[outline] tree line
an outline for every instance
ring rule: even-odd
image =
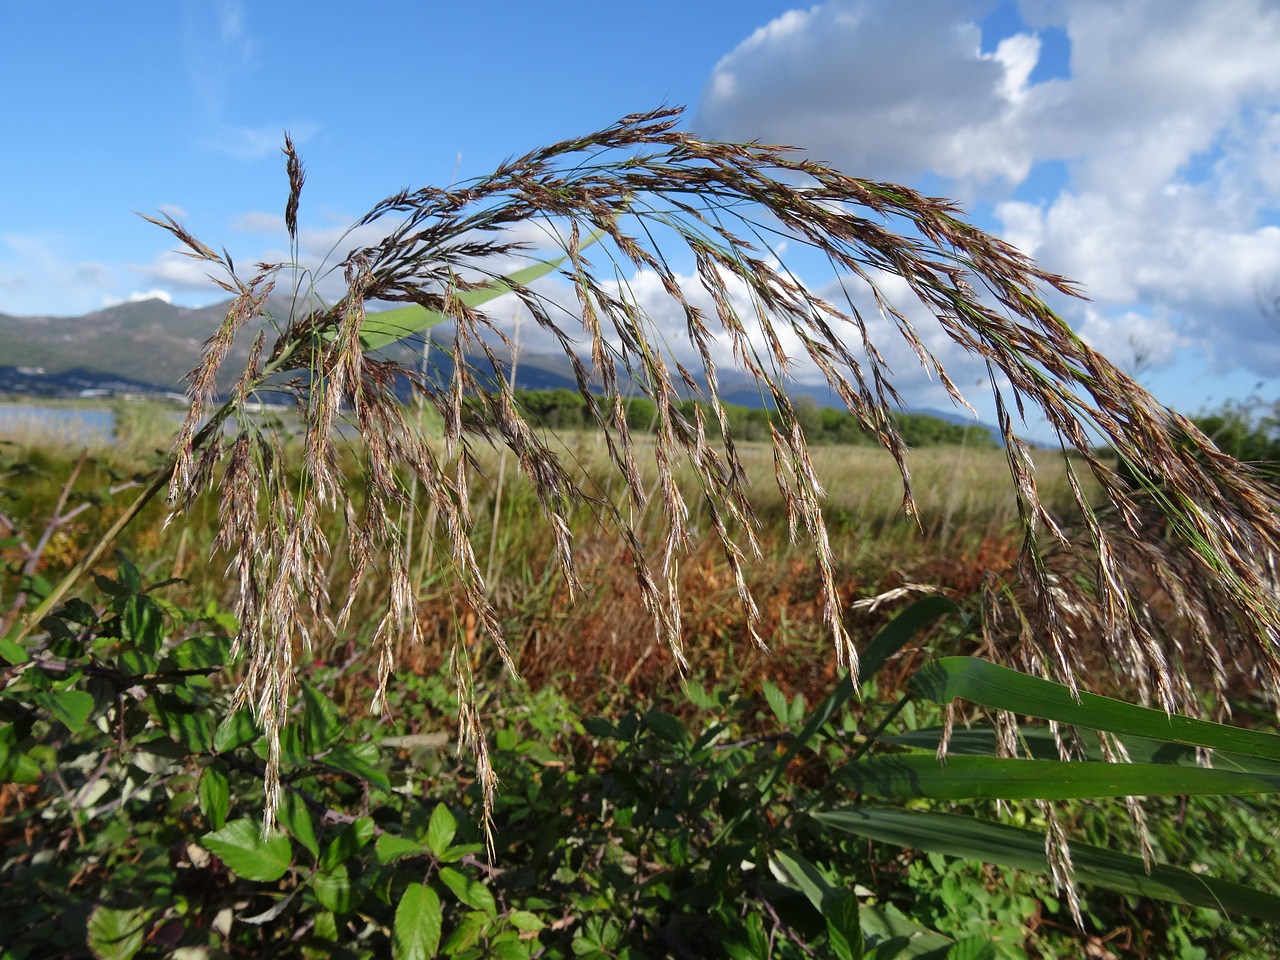
[[[533,424],[552,430],[597,429],[584,397],[574,390],[561,388],[542,390],[516,390],[514,396],[522,414]],[[794,412],[809,444],[874,445],[875,437],[863,428],[855,416],[847,411],[818,405],[812,398],[802,396],[793,401]],[[894,417],[903,438],[910,447],[961,444],[995,449],[996,440],[988,429],[977,424],[965,425],[920,413],[896,413]],[[775,410],[726,404],[724,408],[731,434],[739,441],[763,441],[769,439],[772,425],[779,419]],[[623,399],[628,429],[646,431],[656,422],[656,404],[646,396]],[[679,403],[680,414],[692,418],[697,407],[702,407],[709,430],[718,436],[720,427],[710,405],[701,401],[687,399]]]

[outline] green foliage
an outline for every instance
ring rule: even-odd
[[[1256,399],[1240,403],[1228,403],[1218,410],[1200,414],[1192,419],[1194,424],[1213,441],[1221,451],[1252,465],[1274,483],[1280,480],[1280,403],[1267,403]]]
[[[638,705],[611,717],[585,715],[554,693],[509,690],[507,719],[495,732],[491,757],[504,786],[494,811],[496,855],[490,867],[476,826],[481,798],[473,777],[414,735],[395,737],[373,718],[343,716],[333,698],[340,671],[316,667],[305,675],[297,716],[282,739],[280,831],[263,836],[260,821],[266,742],[245,709],[233,710],[225,692],[231,620],[212,607],[192,613],[167,602],[126,563],[114,578],[97,577],[101,606],[74,600],[44,622],[48,638],[9,648],[0,703],[3,780],[0,940],[15,959],[89,953],[102,959],[162,955],[184,948],[230,956],[445,957],[1015,957],[1032,947],[1044,956],[1078,956],[1082,945],[1056,895],[1021,871],[1047,870],[1043,821],[1017,804],[1026,797],[1101,797],[1142,791],[1245,793],[1274,790],[1273,737],[1070,694],[969,658],[943,658],[917,672],[911,701],[859,707],[847,677],[816,706],[767,682],[756,697],[689,687],[696,714]],[[1238,871],[1262,868],[1266,818],[1238,801],[1212,797],[1223,826],[1198,816],[1193,839],[1164,816],[1155,832],[1157,856],[1184,859],[1195,872],[1117,852],[1116,811],[1069,804],[1082,836],[1073,843],[1077,880],[1121,892],[1090,892],[1083,907],[1088,930],[1103,932],[1130,921],[1135,901],[1160,931],[1157,950],[1266,956],[1280,941],[1248,917],[1280,918],[1274,883]],[[1136,765],[1116,766],[1087,753],[1079,762],[997,759],[990,729],[956,734],[956,756],[943,768],[934,760],[936,706],[957,696],[1069,720],[1078,727],[1122,731]],[[863,652],[867,678],[903,647],[959,610],[951,601],[932,596],[902,611]],[[457,706],[441,677],[409,677],[396,687],[396,710],[448,714]],[[1229,745],[1218,770],[1189,762],[1192,742]],[[1237,910],[1229,922],[1213,911],[1158,908],[1138,895]],[[1009,797],[1014,823],[994,822],[982,802]],[[1033,757],[1052,747],[1047,729],[1023,728]],[[974,865],[976,857],[1011,867],[997,875]],[[867,846],[864,835],[891,844],[896,854]],[[1257,889],[1213,877],[1214,872],[1249,880]],[[874,804],[876,798],[908,800],[902,808]]]

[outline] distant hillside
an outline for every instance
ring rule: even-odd
[[[182,378],[197,362],[202,344],[226,314],[226,304],[197,309],[179,308],[157,299],[121,304],[79,317],[13,317],[0,314],[0,362],[4,368],[37,371],[54,380],[74,370],[89,378],[118,379],[164,391],[182,391]],[[238,367],[247,361],[249,342],[247,336],[229,362]],[[14,384],[0,382],[0,389],[15,390]]]
[[[197,363],[204,340],[215,331],[226,315],[227,302],[200,308],[182,308],[157,299],[120,304],[79,317],[14,317],[0,314],[0,391],[45,396],[74,396],[89,392],[182,392],[184,377]],[[524,390],[577,389],[570,365],[561,355],[523,353],[517,368],[517,387]],[[753,379],[726,369],[719,376],[724,401],[757,410],[766,405]],[[219,387],[228,391],[247,361],[253,331],[241,334],[223,366]],[[826,387],[793,386],[793,397],[810,397],[820,408],[839,405]],[[450,359],[443,349],[431,351],[433,377],[444,380],[453,373]],[[973,422],[965,416],[938,411],[917,411],[946,421],[972,427]],[[418,348],[404,347],[401,359],[411,363]],[[288,303],[270,303],[277,315],[287,316]]]

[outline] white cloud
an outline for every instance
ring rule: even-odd
[[[126,298],[104,297],[102,306],[108,307],[126,303],[144,302],[149,300],[156,299],[172,304],[173,300],[172,296],[168,291],[161,289],[152,289],[147,291],[134,291]]]
[[[931,172],[980,181],[1021,180],[1027,173],[1028,158],[1010,129],[1028,96],[1025,84],[1039,54],[1034,37],[1014,38],[991,55],[982,54],[980,30],[971,19],[981,6],[961,0],[920,0],[911,4],[891,4],[878,0],[834,0],[805,12],[793,11],[760,29],[717,65],[705,91],[694,125],[702,134],[730,139],[759,139],[802,146],[810,154],[865,176],[903,179]]]
[[[805,12],[795,11],[758,30],[718,64],[705,89],[694,126],[710,136],[794,143],[854,174],[911,182],[927,174],[942,178],[971,211],[992,202],[997,231],[1034,255],[1045,268],[1081,281],[1095,305],[1063,304],[1068,317],[1121,362],[1133,354],[1131,336],[1151,363],[1172,363],[1180,349],[1194,348],[1213,367],[1244,366],[1264,376],[1280,374],[1280,333],[1268,329],[1257,312],[1256,290],[1280,283],[1280,7],[1266,0],[1132,0],[1123,4],[1076,0],[1024,0],[1019,5],[1027,30],[1008,37],[981,36],[978,21],[992,5],[946,0],[902,4],[879,0],[830,0]],[[1070,64],[1052,64],[1062,76],[1034,81],[1044,46],[1036,31],[1062,30],[1070,42]],[[1043,181],[1049,163],[1066,172]]]
[[[41,315],[49,310],[49,290],[59,290],[60,309],[67,314],[92,309],[117,286],[113,269],[98,261],[73,259],[65,254],[65,238],[51,232],[31,234],[7,233],[0,236],[0,312],[12,315]]]
[[[319,128],[317,124],[309,121],[296,121],[291,123],[269,123],[253,125],[218,124],[204,139],[204,144],[211,149],[240,160],[257,160],[279,156],[283,147],[285,130],[289,132],[295,144],[300,146],[313,137]]]
[[[206,292],[216,290],[210,276],[217,276],[218,271],[215,265],[193,259],[176,251],[167,251],[157,256],[149,263],[142,264],[136,263],[130,265],[133,271],[167,287],[188,291]]]

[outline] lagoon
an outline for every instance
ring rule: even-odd
[[[95,446],[112,443],[115,424],[115,414],[111,409],[77,406],[48,406],[0,403],[0,441],[9,440],[28,442],[45,440],[51,444],[83,446]]]

